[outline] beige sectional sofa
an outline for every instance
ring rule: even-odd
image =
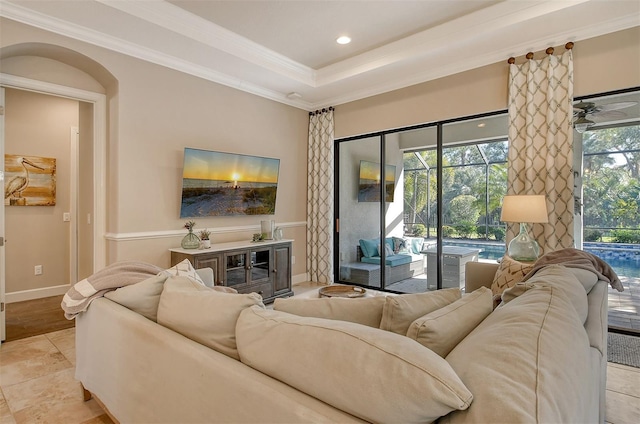
[[[511,422],[603,422],[606,373],[607,285],[590,272],[551,266],[505,292],[503,304],[493,311],[490,287],[497,265],[469,262],[467,272],[467,294],[463,295],[456,288],[418,295],[389,295],[371,291],[361,299],[318,299],[316,292],[275,301],[273,309],[266,309],[258,296],[215,292],[183,277],[169,277],[160,287],[156,278],[154,300],[133,302],[131,298],[145,293],[143,281],[122,303],[122,294],[94,300],[86,311],[78,315],[76,329],[76,377],[120,423],[292,422]],[[157,309],[157,322],[135,311],[140,304]]]

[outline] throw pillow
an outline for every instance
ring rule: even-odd
[[[115,290],[105,293],[105,297],[121,305],[138,313],[157,323],[157,315],[160,298],[165,282],[169,276],[167,273],[162,272],[157,275],[132,285],[121,287]]]
[[[167,278],[160,299],[157,316],[158,323],[208,347],[235,359],[239,359],[236,344],[235,329],[237,319],[243,309],[256,305],[264,309],[262,299],[257,293],[245,294],[237,294],[215,291],[186,277],[181,276]]]
[[[357,324],[343,321],[298,316],[281,312],[251,307],[240,313],[236,330],[238,350],[243,363],[343,411],[369,422],[390,423],[431,422],[453,410],[468,408],[473,397],[445,360],[406,337]]]
[[[314,299],[300,298],[279,298],[274,301],[273,309],[301,316],[332,319],[357,323],[376,328],[379,328],[382,316],[382,312],[385,301],[385,296],[376,296],[374,297],[367,297],[350,299],[340,298],[318,298]]]
[[[494,295],[500,294],[508,288],[512,287],[523,279],[523,277],[533,269],[533,263],[524,263],[514,260],[509,255],[504,255],[497,270],[492,283],[491,289]]]
[[[406,240],[402,238],[394,237],[392,237],[393,245],[393,252],[396,254],[401,253],[399,252],[404,251],[407,249]]]
[[[453,302],[461,297],[460,289],[454,288],[429,292],[414,294],[406,294],[395,296],[389,296],[385,298],[380,326],[380,329],[397,333],[404,336],[412,322],[418,318],[428,313],[445,306]]]
[[[188,259],[184,259],[183,261],[168,269],[164,271],[170,276],[183,276],[189,278],[198,283],[204,286],[206,286]]]
[[[410,325],[407,336],[433,351],[443,358],[447,356],[449,352],[489,315],[493,310],[493,303],[491,290],[486,287],[482,287],[444,307],[420,317]]]

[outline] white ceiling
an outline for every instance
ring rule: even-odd
[[[0,0],[0,16],[136,57],[306,110],[344,103],[490,64],[571,41],[578,41],[640,25],[640,0],[435,0],[351,1],[307,0],[301,1],[129,0]],[[341,35],[349,35],[353,40],[350,45],[340,46],[334,40]]]

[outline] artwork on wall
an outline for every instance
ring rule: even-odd
[[[380,202],[380,163],[369,162],[362,160],[360,163],[360,167],[358,193],[358,202]],[[395,177],[396,167],[392,165],[385,165],[385,202],[393,202],[395,183]]]
[[[276,198],[280,160],[278,159],[220,152],[189,148],[185,148],[184,155],[182,196],[180,218],[215,216],[260,215],[270,215],[275,213]]]
[[[54,206],[56,203],[56,159],[43,157],[15,155],[5,154],[5,175],[4,186],[5,190],[4,201],[5,206]]]

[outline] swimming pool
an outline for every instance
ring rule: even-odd
[[[584,243],[584,250],[599,257],[609,264],[619,276],[623,276],[635,278],[640,278],[640,245],[614,245],[610,244],[606,245],[600,244]],[[480,242],[462,241],[446,239],[443,245],[466,247],[480,249],[479,257],[483,259],[496,260],[501,258],[505,253],[506,249],[505,244],[493,242]]]

